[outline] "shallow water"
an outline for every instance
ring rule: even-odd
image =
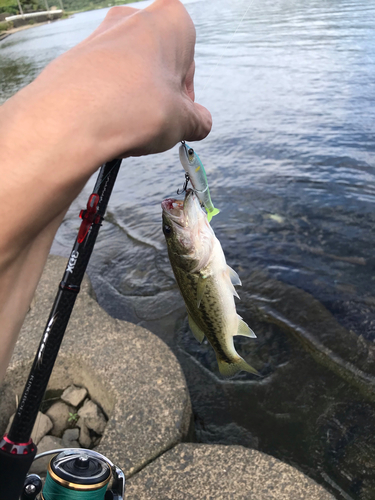
[[[198,439],[205,442],[235,443],[255,447],[289,462],[321,482],[339,498],[368,499],[375,498],[375,347],[374,207],[375,197],[374,153],[375,95],[375,2],[361,0],[331,1],[246,0],[185,1],[197,27],[196,72],[196,99],[210,109],[215,123],[209,137],[195,146],[206,168],[213,201],[222,212],[211,222],[231,266],[237,270],[243,282],[238,311],[258,334],[258,340],[236,339],[239,352],[264,375],[261,380],[245,373],[228,382],[220,379],[211,347],[197,344],[188,329],[185,310],[172,275],[161,230],[161,201],[183,185],[183,170],[179,164],[177,147],[161,155],[124,160],[89,270],[100,303],[111,315],[149,327],[171,346],[183,366],[192,397]],[[76,15],[70,19],[18,33],[0,43],[0,103],[31,80],[48,62],[89,35],[104,17],[106,9]],[[54,242],[53,251],[67,256],[79,226],[78,212],[85,204],[93,181],[73,204]]]

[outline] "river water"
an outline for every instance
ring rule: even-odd
[[[89,269],[99,303],[112,315],[147,327],[169,344],[183,366],[193,402],[197,440],[203,442],[237,444],[258,448],[300,468],[335,494],[338,499],[375,499],[375,320],[374,231],[375,175],[374,171],[375,79],[375,2],[367,0],[230,0],[185,1],[197,28],[196,69],[196,99],[211,110],[214,122],[211,135],[195,147],[206,168],[213,201],[222,212],[211,222],[230,263],[243,280],[238,311],[258,335],[257,340],[236,338],[237,351],[262,373],[262,379],[243,373],[228,381],[220,378],[211,346],[197,343],[188,328],[184,306],[170,268],[162,232],[160,201],[174,195],[185,179],[176,148],[161,155],[124,160]],[[33,79],[47,63],[86,37],[104,19],[107,9],[78,14],[72,18],[12,35],[0,43],[0,103]],[[79,226],[78,211],[85,206],[93,179],[73,204],[56,237],[52,250],[67,257]]]

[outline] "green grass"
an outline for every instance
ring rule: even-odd
[[[18,14],[19,12],[18,8],[17,1],[11,0],[0,0],[0,14],[2,13],[6,13],[12,15]]]
[[[0,14],[5,13],[11,15],[16,15],[20,13],[19,10],[17,0],[0,0]],[[43,5],[42,0],[20,0],[21,5],[24,13],[34,12],[40,10],[45,10],[45,6]]]
[[[111,7],[109,6],[121,5],[138,1],[141,0],[66,0],[62,0],[64,10],[63,19],[73,14],[93,10]],[[17,2],[17,0],[0,0],[0,14],[5,13],[9,15],[15,15],[20,14]],[[43,0],[20,0],[22,8],[25,13],[41,10],[45,10],[45,5]],[[12,28],[12,24],[0,21],[0,33]],[[48,0],[49,6],[55,6],[60,9],[60,4],[59,0]]]
[[[6,22],[4,21],[5,22],[0,22],[0,35],[3,32],[7,31],[11,26],[11,23]]]
[[[74,13],[103,8],[115,5],[120,5],[130,3],[138,0],[109,0],[105,1],[101,0],[62,0],[64,10],[68,13]],[[40,10],[45,10],[45,6],[43,0],[20,0],[21,5],[24,12],[32,12]],[[10,15],[15,15],[19,14],[17,0],[0,0],[0,13],[6,13]],[[60,9],[60,2],[57,0],[49,0],[48,2],[50,6],[54,5]]]
[[[101,0],[62,0],[65,12],[69,15],[72,14],[77,13],[104,8],[117,5],[123,5],[128,3],[132,3],[141,0],[109,0],[105,1]]]

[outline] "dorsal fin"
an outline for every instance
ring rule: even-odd
[[[227,266],[225,270],[223,273],[224,278],[232,292],[233,295],[239,299],[240,299],[239,295],[234,286],[234,284],[238,284],[241,285],[241,282],[236,272],[228,266]]]
[[[253,338],[256,338],[256,335],[250,327],[242,320],[240,316],[238,316],[238,329],[236,333],[235,332],[235,336],[241,336]]]
[[[240,297],[237,292],[233,285],[232,286],[232,291],[233,295],[239,299],[240,299]]]
[[[227,266],[228,273],[231,281],[233,285],[237,286],[241,286],[242,284],[242,283],[237,273],[229,266]]]

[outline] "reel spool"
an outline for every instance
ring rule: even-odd
[[[50,462],[44,487],[39,500],[123,500],[125,491],[125,479],[123,471],[102,455],[90,449],[72,449],[54,450],[37,455],[35,460],[45,456],[58,453]],[[40,491],[40,488],[32,488],[31,485],[35,485],[35,475],[30,475],[26,479],[21,500],[34,500]],[[107,490],[108,484],[112,478],[112,484],[111,489]]]

